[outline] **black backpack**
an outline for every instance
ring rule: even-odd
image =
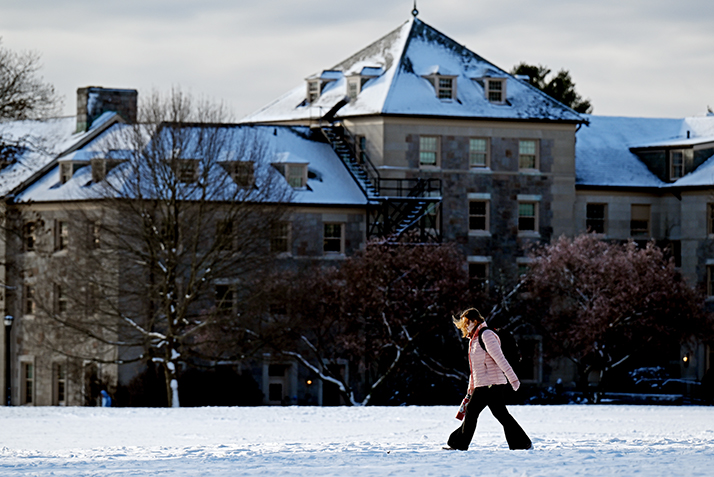
[[[521,362],[522,358],[516,339],[510,332],[502,329],[485,327],[479,331],[478,336],[479,344],[485,352],[486,348],[482,337],[483,331],[490,330],[495,332],[500,339],[502,352],[509,363],[512,367],[516,367]]]

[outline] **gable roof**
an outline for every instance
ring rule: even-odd
[[[714,139],[714,117],[664,118],[611,117],[587,115],[588,125],[581,128],[576,134],[576,184],[582,186],[607,187],[664,188],[692,186],[714,185],[714,175],[712,171],[712,160],[706,162],[694,171],[671,183],[662,181],[640,160],[633,150],[660,149],[691,146],[711,143]]]
[[[277,201],[289,196],[288,202],[294,204],[307,204],[361,206],[367,205],[367,198],[332,148],[320,135],[306,127],[221,124],[223,125],[180,125],[185,128],[217,128],[224,136],[226,157],[219,162],[247,160],[238,156],[247,144],[258,144],[261,149],[260,162],[255,164],[256,187],[260,187],[260,181],[270,182]],[[88,162],[82,167],[78,168],[66,183],[60,184],[60,166],[56,161],[39,177],[16,195],[15,203],[94,200],[106,197],[108,190],[121,191],[121,198],[132,194],[124,184],[136,184],[132,175],[136,169],[123,164],[111,169],[106,178],[112,187],[107,188],[105,182],[93,183],[89,159],[105,156],[108,145],[115,148],[126,136],[121,132],[131,126],[115,124],[92,141],[62,158]],[[306,187],[293,190],[273,165],[279,163],[292,163],[307,164],[308,178]],[[233,184],[231,180],[226,180],[227,173],[222,167],[214,167],[211,172],[218,175],[210,181],[220,185]],[[244,200],[270,201],[271,197],[256,193],[254,197],[247,196]],[[143,190],[144,197],[152,197],[152,191]],[[130,160],[136,154],[124,154]],[[235,192],[226,190],[227,198]],[[220,197],[219,193],[213,195],[214,199]],[[187,194],[183,199],[192,200]]]
[[[244,118],[241,122],[266,122],[313,119],[320,118],[347,96],[347,76],[364,74],[366,81],[357,97],[339,109],[336,117],[345,117],[377,114],[496,119],[583,122],[582,116],[523,81],[501,69],[417,18],[412,18],[400,27],[335,66],[309,78],[327,80],[319,98],[311,104],[306,102],[307,88],[305,84],[300,85],[258,111]],[[425,76],[436,74],[456,78],[456,100],[442,100],[438,98],[433,86]],[[487,100],[482,79],[488,77],[506,79],[507,104],[493,104]]]
[[[24,183],[32,181],[34,177],[53,164],[59,156],[69,153],[90,142],[105,129],[121,119],[116,113],[108,112],[96,119],[88,131],[76,132],[76,116],[41,120],[25,120],[0,123],[0,143],[14,144],[18,146],[18,152],[13,156],[10,164],[0,171],[0,197],[3,197],[22,187]]]

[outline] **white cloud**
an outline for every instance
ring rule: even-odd
[[[63,1],[31,0],[1,7],[0,31],[6,47],[19,50],[32,49],[43,54],[43,76],[66,95],[66,112],[73,113],[75,88],[88,85],[135,88],[142,91],[179,85],[194,92],[227,101],[238,118],[264,105],[300,83],[308,75],[330,67],[408,20],[412,6],[412,0],[315,1],[264,0],[260,1],[211,0],[203,2],[188,0]],[[705,0],[645,1],[505,0],[496,4],[466,0],[422,0],[418,2],[421,19],[506,70],[521,61],[546,65],[555,71],[562,68],[570,70],[580,93],[592,100],[597,114],[641,116],[685,116],[705,113],[707,104],[714,106],[714,89],[710,86],[714,71],[714,3]]]

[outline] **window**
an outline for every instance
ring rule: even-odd
[[[693,160],[693,149],[681,149],[679,150],[671,150],[669,153],[669,177],[672,182],[684,176],[686,167],[686,164],[691,164]]]
[[[488,263],[469,263],[469,276],[470,288],[474,290],[481,291],[487,290],[488,286],[488,276],[489,268]]]
[[[25,251],[34,251],[36,247],[36,238],[37,240],[36,231],[36,224],[33,222],[29,222],[24,224],[23,231],[23,237],[24,247]]]
[[[92,159],[91,162],[92,182],[98,183],[105,179],[106,175],[106,171],[107,167],[106,160],[101,158],[97,159]]]
[[[215,295],[216,309],[222,312],[232,312],[234,305],[234,292],[231,286],[226,284],[220,284],[215,286]]]
[[[710,235],[714,235],[714,203],[711,203],[707,204],[707,233]]]
[[[352,79],[348,80],[347,85],[348,91],[348,95],[351,99],[355,99],[357,96],[359,92],[360,87],[360,83],[359,78],[355,79]]]
[[[469,201],[469,230],[489,231],[489,201]]]
[[[68,246],[69,231],[69,227],[68,222],[64,221],[56,221],[55,236],[55,250],[58,251],[66,250]]]
[[[36,310],[35,295],[35,290],[33,285],[25,285],[24,290],[24,315],[34,315]]]
[[[518,202],[518,228],[519,232],[528,231],[537,231],[537,204],[533,202]]]
[[[454,89],[453,86],[454,82],[454,78],[436,77],[437,85],[437,95],[439,99],[453,99],[454,97],[453,93]]]
[[[68,297],[66,292],[66,288],[56,284],[55,289],[55,309],[56,313],[61,314],[67,312],[69,302]]]
[[[289,252],[289,226],[287,222],[280,222],[273,225],[271,230],[270,247],[270,251],[273,253],[285,253]]]
[[[606,204],[598,204],[590,203],[586,205],[586,230],[592,233],[605,234]]]
[[[358,163],[362,164],[366,162],[367,156],[366,151],[367,147],[366,142],[366,137],[363,135],[359,135],[355,137],[355,143],[356,155]]]
[[[484,168],[489,166],[488,157],[488,139],[480,138],[472,138],[469,142],[469,164],[471,168]]]
[[[178,180],[182,183],[192,183],[196,181],[198,177],[198,161],[193,159],[177,159],[175,172]]]
[[[30,362],[23,362],[21,366],[22,377],[21,390],[21,404],[32,404],[34,401],[34,364]]]
[[[60,164],[60,184],[64,184],[69,181],[72,177],[73,173],[73,164],[70,162],[64,162]]]
[[[307,164],[285,164],[285,176],[288,183],[291,187],[296,188],[302,188],[306,186],[307,180]]]
[[[90,247],[94,249],[99,249],[101,245],[101,221],[96,221],[89,225],[90,229]]]
[[[670,179],[673,180],[679,179],[683,176],[684,164],[684,159],[682,151],[671,151],[670,172]]]
[[[439,146],[438,137],[434,136],[420,136],[419,141],[419,158],[421,166],[438,166]]]
[[[320,95],[320,80],[312,80],[308,82],[308,88],[307,99],[308,103],[312,103],[318,99]]]
[[[521,277],[525,275],[529,272],[530,266],[530,264],[525,262],[518,262],[517,265],[517,272],[519,277]]]
[[[228,220],[219,220],[216,225],[216,235],[217,245],[220,250],[231,250],[235,248],[234,235],[234,230],[232,221]]]
[[[54,405],[64,406],[66,403],[66,367],[62,364],[55,364],[54,369]]]
[[[485,95],[489,102],[497,104],[501,104],[505,103],[506,95],[506,79],[486,79],[484,83],[485,87]]]
[[[516,371],[521,382],[540,382],[542,378],[542,342],[540,337],[536,336],[518,336],[517,341],[522,360]]]
[[[630,235],[633,237],[648,237],[650,234],[650,205],[632,204],[631,207]]]
[[[538,169],[537,140],[519,140],[519,169]]]
[[[326,253],[343,253],[343,224],[326,223],[324,224],[323,247],[323,251]]]
[[[254,163],[251,161],[237,161],[230,163],[230,168],[229,168],[231,177],[233,180],[239,187],[248,188],[252,186],[254,182]]]

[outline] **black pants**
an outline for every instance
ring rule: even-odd
[[[476,387],[466,409],[462,425],[451,434],[448,440],[448,445],[454,449],[467,450],[475,432],[478,417],[487,405],[494,416],[504,428],[506,438],[510,449],[528,449],[532,446],[530,439],[508,411],[505,405],[505,398],[504,393],[507,385],[495,385],[488,387]]]

